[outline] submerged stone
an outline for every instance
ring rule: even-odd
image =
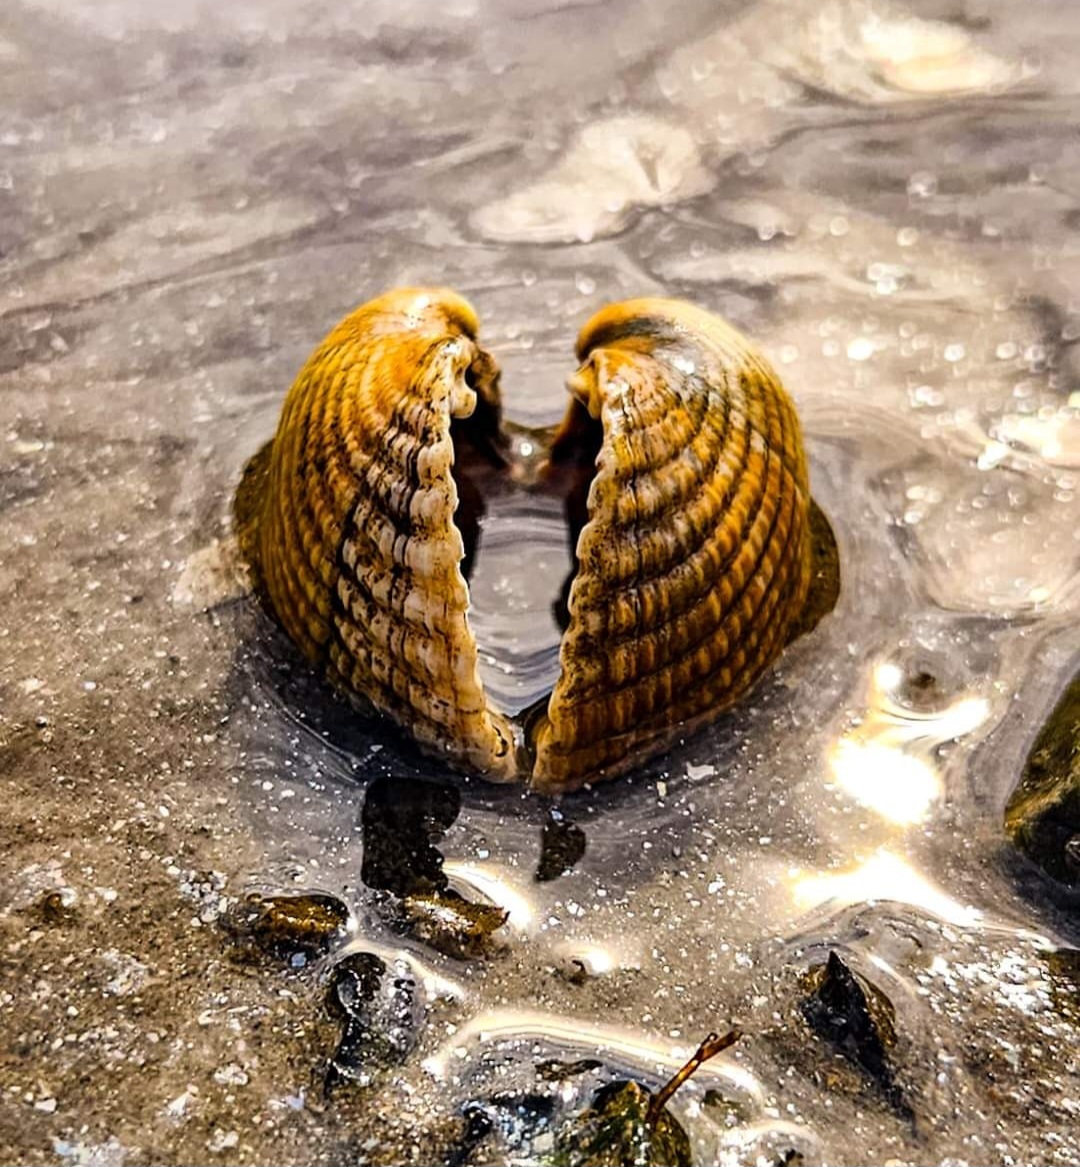
[[[541,842],[541,852],[535,876],[537,882],[549,882],[570,871],[583,856],[586,849],[586,836],[581,827],[566,820],[561,811],[553,807],[542,827]]]
[[[1040,732],[1028,756],[1019,782],[1005,808],[1004,829],[1014,845],[1052,877],[1073,888],[1080,888],[1080,677],[1079,673],[1070,683]]]
[[[342,1033],[326,1077],[327,1090],[344,1081],[368,1087],[379,1070],[402,1063],[416,1046],[424,1007],[415,981],[402,967],[390,969],[383,960],[371,953],[357,952],[345,957],[334,965],[330,975],[327,998],[328,1009],[342,1020]]]
[[[401,904],[402,912],[414,936],[444,954],[459,959],[472,959],[489,955],[494,947],[493,933],[506,923],[508,911],[495,905],[474,903],[452,891],[439,891],[430,893],[405,896]]]
[[[556,1140],[555,1163],[564,1167],[690,1167],[693,1162],[688,1134],[679,1122],[664,1108],[651,1124],[648,1120],[653,1096],[651,1091],[634,1081],[614,1081],[597,1092],[590,1107],[561,1130]]]
[[[690,1167],[693,1161],[689,1138],[684,1128],[667,1109],[667,1103],[700,1065],[737,1041],[742,1033],[734,1028],[722,1037],[710,1033],[686,1064],[656,1092],[633,1080],[617,1080],[599,1088],[587,1109],[563,1125],[556,1137],[552,1162],[560,1167]]]
[[[381,777],[372,782],[366,791],[362,814],[363,852],[361,879],[369,887],[403,896],[445,889],[448,881],[443,871],[443,856],[435,846],[458,817],[461,803],[460,791],[455,786],[398,776],[393,779]]]
[[[271,955],[288,959],[299,958],[300,963],[328,952],[345,937],[349,920],[349,909],[342,901],[329,894],[313,892],[293,895],[268,895],[252,893],[243,898],[222,917],[222,924],[232,935],[247,946]]]
[[[847,1058],[856,1063],[890,1091],[894,1088],[889,1052],[896,1043],[895,1009],[885,994],[847,966],[835,951],[830,951],[827,961],[811,968],[802,982],[807,993],[802,1003],[803,1016],[814,1031]]]

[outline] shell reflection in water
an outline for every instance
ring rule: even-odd
[[[582,329],[568,413],[551,442],[545,484],[563,494],[577,562],[565,604],[559,675],[546,706],[515,723],[493,705],[480,682],[478,645],[468,623],[468,574],[476,547],[484,475],[506,472],[509,446],[502,435],[497,365],[477,341],[477,317],[465,300],[445,289],[402,289],[381,296],[344,319],[312,354],[287,397],[275,439],[265,456],[252,462],[238,498],[242,538],[266,601],[291,637],[339,688],[362,697],[410,731],[421,747],[470,772],[501,781],[522,779],[553,793],[615,775],[668,747],[675,736],[713,717],[744,694],[804,625],[812,571],[811,505],[799,424],[791,402],[766,362],[740,334],[713,315],[677,300],[642,299],[607,307]]]

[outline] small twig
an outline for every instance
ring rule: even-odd
[[[688,1078],[705,1062],[731,1046],[742,1036],[742,1032],[736,1027],[721,1037],[714,1033],[708,1034],[691,1058],[675,1074],[652,1098],[645,1115],[645,1124],[647,1131],[653,1129],[667,1103]]]

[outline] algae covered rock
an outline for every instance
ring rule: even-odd
[[[329,952],[346,937],[350,917],[348,907],[336,897],[325,893],[313,892],[297,894],[265,894],[252,892],[234,905],[222,919],[222,924],[244,951],[251,955],[259,952],[300,964]]]
[[[1079,672],[1068,686],[1037,737],[1026,761],[1021,778],[1006,807],[1004,819],[1005,830],[1014,845],[1052,877],[1074,888],[1080,887],[1080,676]]]
[[[403,916],[415,937],[445,955],[462,960],[481,958],[492,954],[498,948],[493,934],[507,922],[509,911],[495,905],[470,901],[452,890],[405,896],[401,902]]]
[[[624,1165],[669,1165],[673,1167],[690,1167],[692,1160],[689,1138],[680,1123],[667,1110],[662,1110],[650,1124],[649,1113],[654,1094],[635,1081],[615,1081],[598,1091],[590,1107],[561,1135],[557,1145],[556,1163],[570,1167],[620,1167]]]
[[[667,1103],[699,1066],[736,1042],[742,1034],[737,1028],[721,1037],[710,1033],[690,1059],[668,1082],[655,1092],[633,1080],[618,1080],[609,1083],[596,1092],[589,1107],[564,1125],[557,1135],[553,1162],[560,1167],[691,1167],[693,1161],[690,1140],[684,1128],[667,1109]]]
[[[812,1030],[873,1081],[883,1097],[900,1116],[912,1117],[911,1105],[897,1080],[895,1049],[897,1042],[896,1010],[888,996],[864,976],[851,969],[835,951],[830,951],[826,962],[811,967],[800,981],[805,994],[801,1002],[801,1013]]]
[[[887,1053],[896,1043],[895,1010],[888,998],[867,980],[852,971],[834,951],[830,951],[827,961],[811,968],[804,979],[804,988],[808,991],[802,1005],[803,1015],[812,1029],[846,1056],[883,1083],[892,1080]]]

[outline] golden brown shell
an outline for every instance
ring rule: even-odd
[[[604,427],[584,525],[577,543],[578,570],[569,598],[570,622],[560,650],[561,672],[545,717],[536,730],[533,784],[540,789],[563,790],[663,749],[675,735],[726,708],[745,692],[788,641],[805,603],[810,580],[809,491],[800,428],[792,403],[768,364],[741,335],[713,314],[675,300],[643,299],[609,306],[593,317],[578,337],[580,368],[569,383],[574,400],[562,433],[581,427],[584,412]]]
[[[774,372],[746,340],[718,317],[677,300],[641,299],[607,307],[586,324],[577,342],[581,367],[570,381],[572,404],[551,449],[551,475],[579,484],[567,494],[577,562],[560,656],[560,674],[545,713],[531,720],[528,735],[488,703],[479,678],[477,645],[467,620],[469,593],[462,566],[466,545],[456,524],[455,443],[491,453],[499,419],[497,368],[477,342],[477,317],[465,300],[445,289],[403,289],[375,299],[342,321],[308,359],[286,399],[251,540],[264,592],[286,631],[336,685],[364,697],[409,730],[419,745],[460,767],[496,780],[528,779],[538,789],[559,793],[616,774],[665,749],[676,735],[711,718],[745,693],[798,629],[810,582],[810,498],[798,419]]]
[[[398,289],[369,302],[342,321],[309,357],[286,398],[272,451],[268,484],[256,539],[263,587],[280,622],[303,651],[336,685],[367,698],[377,709],[407,727],[420,745],[446,755],[451,762],[490,778],[508,781],[517,775],[512,729],[504,717],[487,707],[478,672],[477,645],[467,623],[468,588],[461,569],[465,546],[453,519],[459,498],[453,475],[452,421],[473,416],[480,392],[488,392],[495,409],[494,363],[476,342],[477,318],[467,301],[445,289]]]

